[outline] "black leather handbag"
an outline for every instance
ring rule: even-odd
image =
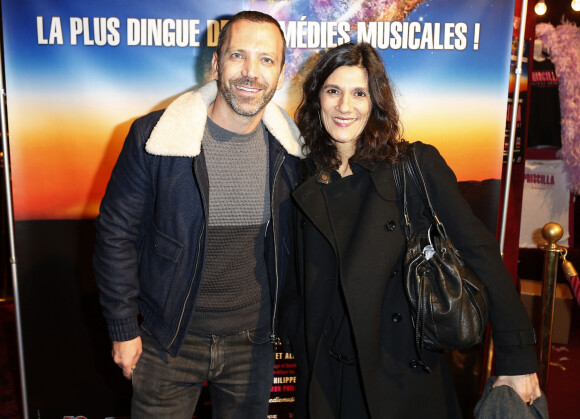
[[[417,161],[414,148],[410,145],[401,163],[392,166],[397,189],[403,201],[407,247],[404,259],[404,287],[411,311],[415,336],[415,343],[419,359],[418,363],[429,373],[429,368],[424,362],[422,356],[422,348],[432,350],[463,349],[482,342],[488,319],[487,302],[483,284],[470,269],[466,267],[459,252],[453,245],[435,211],[431,203],[422,174]],[[417,233],[413,231],[407,207],[407,176],[412,178],[432,219],[432,223],[426,232]]]

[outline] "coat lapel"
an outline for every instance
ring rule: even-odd
[[[392,171],[392,167],[389,163],[384,165],[376,166],[368,169],[370,170],[371,178],[376,189],[383,199],[390,201],[397,201],[397,194]]]
[[[318,182],[316,177],[311,177],[295,189],[292,195],[297,205],[314,225],[325,237],[334,248],[334,242],[332,230],[328,217],[325,200],[321,190],[321,186]]]
[[[297,205],[305,214],[310,220],[322,233],[331,244],[335,247],[334,235],[328,216],[326,202],[321,189],[321,181],[318,176],[312,176],[301,184],[293,193],[293,197]],[[387,201],[393,202],[397,202],[397,193],[392,172],[390,165],[374,165],[370,167],[366,167],[370,172],[372,181],[379,195]]]

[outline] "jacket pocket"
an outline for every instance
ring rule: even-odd
[[[169,294],[176,277],[178,265],[182,257],[184,244],[163,233],[153,226],[150,235],[147,237],[140,267],[141,293],[141,297],[151,305],[159,310],[159,315],[163,312],[166,305]]]

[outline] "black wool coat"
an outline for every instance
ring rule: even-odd
[[[312,173],[293,193],[296,210],[297,251],[296,280],[288,283],[282,301],[281,338],[289,343],[297,362],[296,417],[318,419],[308,413],[313,404],[326,404],[324,390],[325,371],[334,366],[321,344],[337,282],[342,290],[351,326],[367,403],[372,418],[449,418],[461,416],[450,376],[443,353],[424,350],[423,357],[433,371],[427,375],[422,369],[409,365],[417,357],[410,314],[402,284],[402,257],[406,246],[400,201],[397,196],[391,165],[383,163],[363,167],[370,172],[373,187],[361,194],[365,204],[360,206],[341,198],[319,173]],[[454,244],[462,254],[467,264],[485,283],[496,348],[496,374],[501,375],[520,375],[537,371],[538,363],[533,347],[533,329],[511,279],[503,264],[496,239],[474,214],[459,192],[456,178],[435,147],[415,142],[416,153],[434,207]],[[420,197],[412,182],[408,182],[409,209],[415,230],[421,230],[430,224]],[[346,239],[341,237],[344,220],[356,223],[348,226],[351,235]],[[362,208],[358,214],[352,214],[353,207]]]

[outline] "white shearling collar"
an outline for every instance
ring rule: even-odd
[[[217,88],[217,82],[214,80],[193,91],[183,94],[170,104],[160,118],[146,143],[145,148],[148,153],[163,156],[194,157],[199,155],[209,106],[213,103],[218,93]],[[269,132],[276,138],[289,154],[299,157],[303,157],[302,150],[302,140],[298,129],[291,117],[281,108],[271,101],[265,108],[262,120]]]

